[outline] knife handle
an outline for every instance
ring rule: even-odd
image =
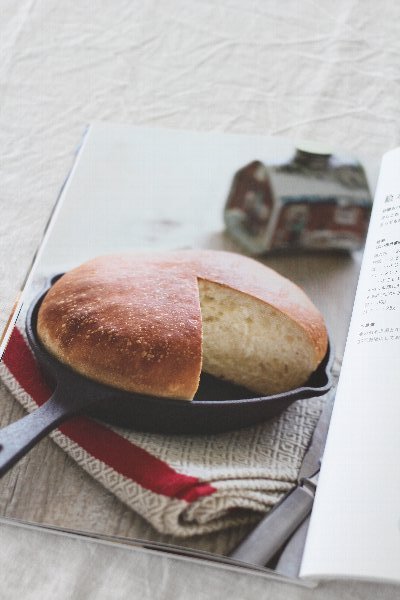
[[[231,558],[254,565],[265,566],[282,547],[311,511],[313,505],[314,497],[313,493],[302,485],[297,487],[282,499],[236,548],[230,555]]]
[[[279,555],[278,561],[274,567],[275,571],[288,577],[295,578],[299,576],[309,525],[310,521],[310,514],[301,524],[289,539],[283,548],[282,552]]]

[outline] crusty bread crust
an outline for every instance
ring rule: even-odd
[[[38,315],[38,334],[45,347],[60,360],[82,374],[100,382],[128,391],[172,398],[191,399],[197,390],[202,364],[202,326],[198,284],[198,279],[204,279],[239,291],[280,311],[304,331],[305,338],[315,351],[315,369],[326,353],[327,335],[322,316],[300,288],[288,280],[253,259],[222,251],[200,250],[153,254],[140,253],[99,257],[81,265],[65,275],[50,289],[43,302]]]

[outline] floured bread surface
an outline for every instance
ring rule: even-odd
[[[130,254],[100,257],[83,264],[62,277],[47,293],[38,314],[38,334],[45,347],[61,361],[80,373],[97,381],[128,391],[171,398],[192,399],[197,389],[201,370],[247,387],[261,396],[288,390],[303,385],[325,355],[327,346],[327,335],[322,317],[310,300],[296,285],[253,259],[227,252],[203,250],[153,254]]]
[[[191,399],[197,390],[201,369],[201,318],[197,284],[196,280],[163,259],[161,263],[155,258],[147,262],[146,257],[122,256],[102,257],[88,262],[64,275],[48,292],[39,311],[38,320],[38,334],[45,347],[60,360],[87,377],[123,390],[151,395],[181,399]]]

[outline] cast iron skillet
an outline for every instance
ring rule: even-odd
[[[329,346],[326,356],[304,387],[271,396],[254,398],[248,390],[222,381],[202,373],[199,390],[192,401],[166,399],[130,393],[98,383],[81,375],[59,361],[44,348],[38,338],[36,329],[38,310],[48,290],[61,275],[52,278],[38,297],[31,304],[26,317],[26,329],[29,343],[44,374],[54,387],[54,392],[50,399],[36,410],[18,421],[0,430],[0,476],[7,472],[31,447],[62,422],[82,413],[104,420],[110,423],[135,429],[166,433],[215,433],[249,426],[277,415],[297,400],[321,396],[331,388],[331,366],[333,354]]]

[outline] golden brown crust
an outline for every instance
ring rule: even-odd
[[[45,346],[62,361],[81,373],[98,381],[124,389],[152,395],[181,398],[192,398],[197,388],[201,369],[201,316],[196,280],[183,275],[175,269],[163,268],[163,262],[139,260],[129,256],[113,256],[92,260],[64,275],[48,293],[39,311],[38,324],[38,333]]]
[[[202,250],[156,254],[130,254],[100,257],[86,263],[64,275],[49,291],[40,309],[38,319],[38,334],[45,346],[60,360],[90,378],[125,390],[159,396],[179,398],[192,398],[198,386],[201,369],[201,317],[197,279],[201,278],[233,288],[274,306],[302,328],[315,348],[315,368],[324,357],[327,346],[327,335],[322,316],[299,287],[253,259],[226,252]]]

